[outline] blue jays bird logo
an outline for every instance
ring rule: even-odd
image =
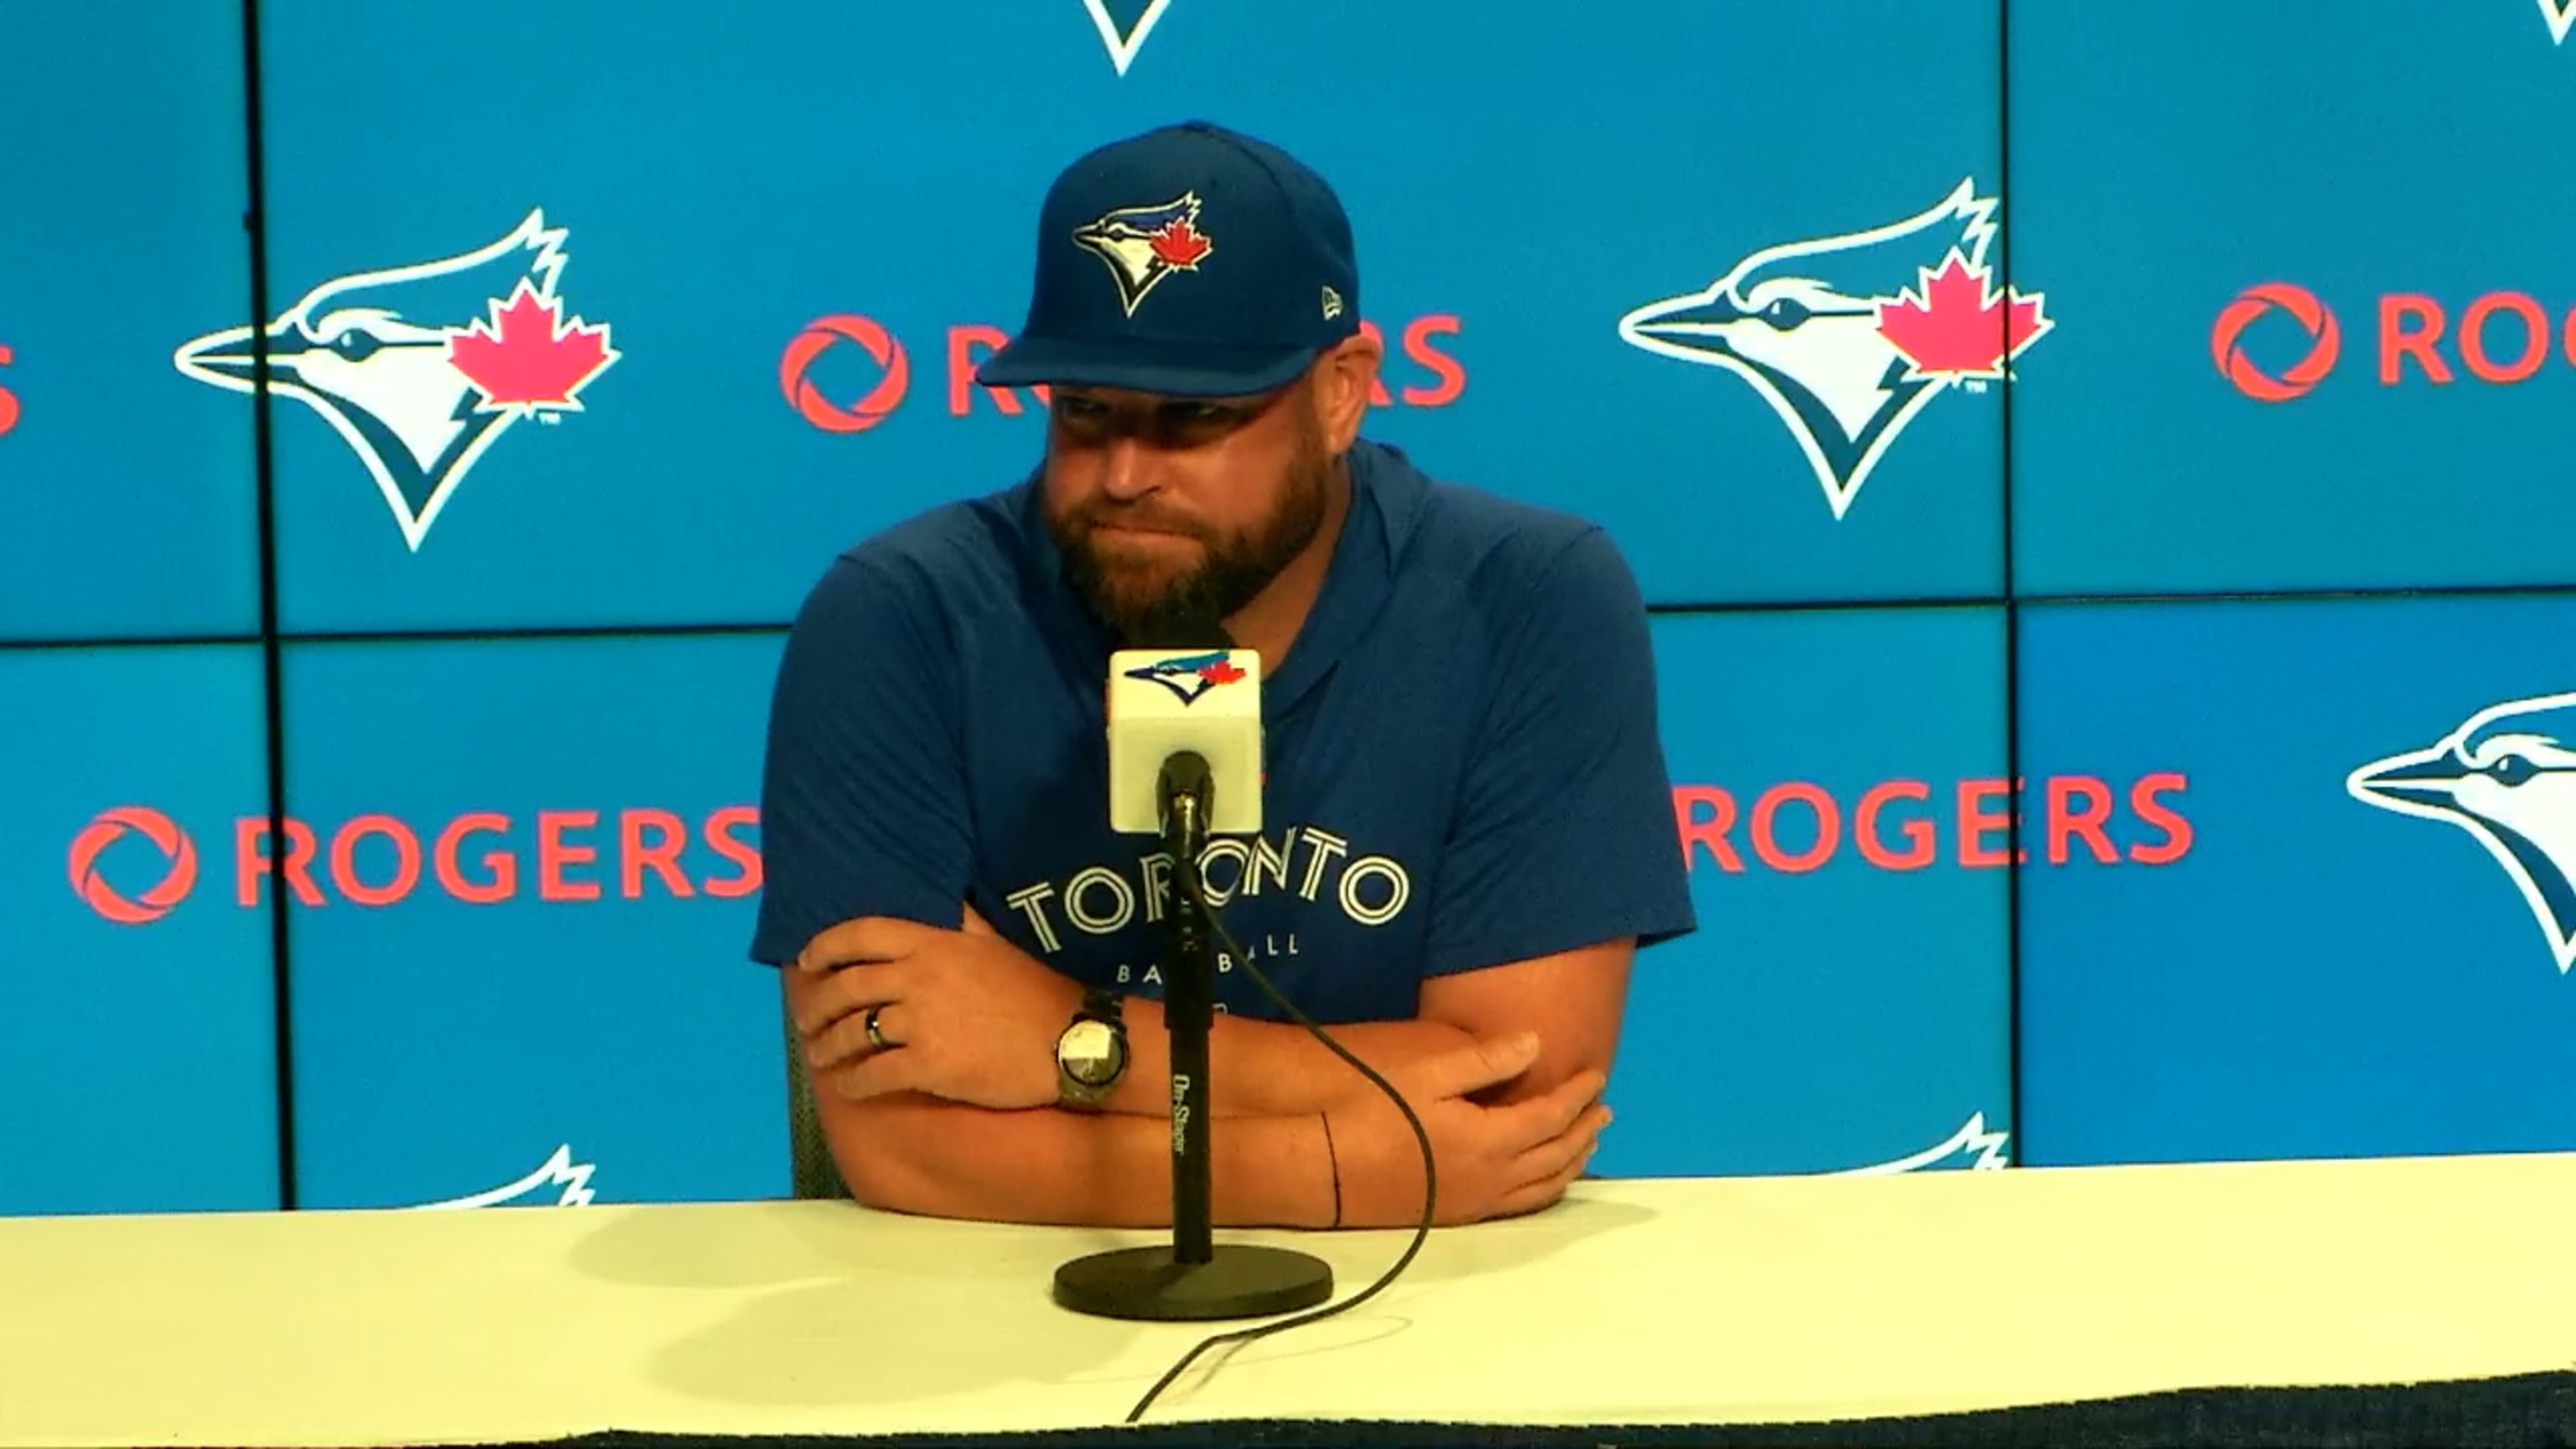
[[[1172,0],[1083,0],[1118,75],[1123,77]],[[1113,13],[1113,5],[1123,13]]]
[[[533,209],[513,230],[470,252],[406,266],[350,274],[321,283],[263,328],[236,327],[195,338],[177,348],[173,362],[183,375],[224,388],[253,392],[254,347],[264,337],[273,392],[303,402],[333,428],[363,462],[414,552],[474,465],[517,421],[583,411],[580,393],[619,358],[607,327],[567,316],[558,289],[568,234]]]
[[[1232,662],[1228,651],[1220,650],[1169,658],[1126,671],[1126,676],[1159,684],[1170,690],[1186,705],[1193,703],[1211,689],[1244,678],[1247,672]]]
[[[593,1164],[575,1161],[568,1143],[559,1145],[545,1162],[529,1174],[509,1183],[467,1196],[417,1204],[421,1209],[467,1209],[488,1207],[541,1205],[547,1193],[552,1191],[555,1206],[576,1207],[592,1205],[596,1194],[589,1183],[596,1169]]]
[[[2006,364],[2053,328],[2042,294],[1995,290],[1987,257],[1996,233],[1995,198],[1978,196],[1969,177],[1937,203],[1913,216],[1873,229],[1775,245],[1746,255],[1705,288],[1644,303],[1618,320],[1620,339],[1659,356],[1726,369],[1750,384],[1795,437],[1837,521],[1844,517],[1885,452],[1933,399],[1963,385],[1975,390],[2008,376]]]
[[[1960,1127],[1941,1143],[1899,1158],[1851,1168],[1838,1169],[1829,1175],[1846,1176],[1890,1175],[1936,1168],[1955,1159],[1968,1170],[1997,1170],[2009,1165],[2008,1145],[2011,1133],[1988,1129],[1982,1110],[1972,1111]]]
[[[1202,203],[1194,193],[1187,193],[1163,203],[1115,210],[1072,230],[1073,241],[1101,258],[1114,279],[1126,314],[1132,317],[1142,299],[1174,272],[1195,271],[1214,248],[1213,239],[1195,227]]]
[[[2542,927],[2562,975],[2576,964],[2576,692],[2509,701],[2479,711],[2437,743],[2363,764],[2347,777],[2348,793],[2367,805],[2453,824],[2469,832],[2508,873]]]

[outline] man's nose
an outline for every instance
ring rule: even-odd
[[[1106,446],[1102,484],[1104,493],[1121,502],[1130,501],[1154,490],[1158,480],[1158,466],[1152,449],[1132,435],[1122,434],[1113,438]]]

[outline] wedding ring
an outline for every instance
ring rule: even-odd
[[[879,1015],[882,1005],[870,1007],[865,1014],[863,1021],[866,1036],[873,1047],[879,1050],[888,1049],[892,1044],[885,1039],[880,1030]]]

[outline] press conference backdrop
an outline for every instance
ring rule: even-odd
[[[2576,394],[2576,154],[2576,0],[2172,0],[1661,0],[1499,9],[1475,0],[1016,0],[987,4],[783,0],[710,18],[694,3],[257,4],[258,185],[240,0],[17,0],[0,12],[0,428],[0,1213],[771,1197],[789,1181],[774,982],[744,957],[759,880],[759,740],[783,623],[833,552],[911,512],[1016,479],[1041,445],[1041,400],[968,380],[1023,306],[1037,199],[1060,165],[1108,137],[1200,114],[1279,140],[1330,176],[1358,223],[1364,317],[1389,350],[1370,430],[1443,476],[1591,515],[1615,535],[1650,596],[1676,816],[1704,929],[1640,961],[1599,1170],[1607,1175],[1865,1171],[2576,1145],[2576,504],[2561,440]],[[274,456],[255,451],[250,330],[269,334]]]

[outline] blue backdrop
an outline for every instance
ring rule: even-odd
[[[2576,741],[2576,661],[2533,641],[2576,638],[2576,596],[2031,606],[2024,614],[2023,663],[2052,687],[2024,692],[2023,754],[2036,772],[2071,764],[2116,778],[2167,772],[2189,779],[2190,852],[2161,870],[2078,859],[2024,880],[2022,1036],[2030,1150],[2052,1160],[2105,1161],[2563,1148],[2576,1121],[2576,1000],[2564,975],[2575,959],[2576,753],[2549,741]]]
[[[314,0],[20,0],[0,13],[0,88],[43,135],[0,151],[0,1207],[2,1213],[280,1206],[335,1206],[767,1197],[789,1184],[775,982],[744,957],[759,878],[759,745],[782,626],[826,560],[856,538],[1033,464],[1041,402],[967,377],[1020,320],[1039,196],[1062,164],[1109,137],[1197,114],[1277,140],[1327,174],[1356,218],[1365,316],[1389,350],[1369,429],[1442,475],[1600,519],[1651,600],[1676,822],[1704,929],[1639,961],[1601,1173],[1819,1172],[2576,1146],[2568,1040],[2576,949],[2576,501],[2555,448],[2576,382],[2576,160],[2566,0],[2122,6],[1991,0],[1668,0],[1512,12],[1472,0],[1053,0],[903,5],[780,0],[705,26],[674,0],[345,6]],[[249,374],[256,343],[274,370],[263,456]]]

